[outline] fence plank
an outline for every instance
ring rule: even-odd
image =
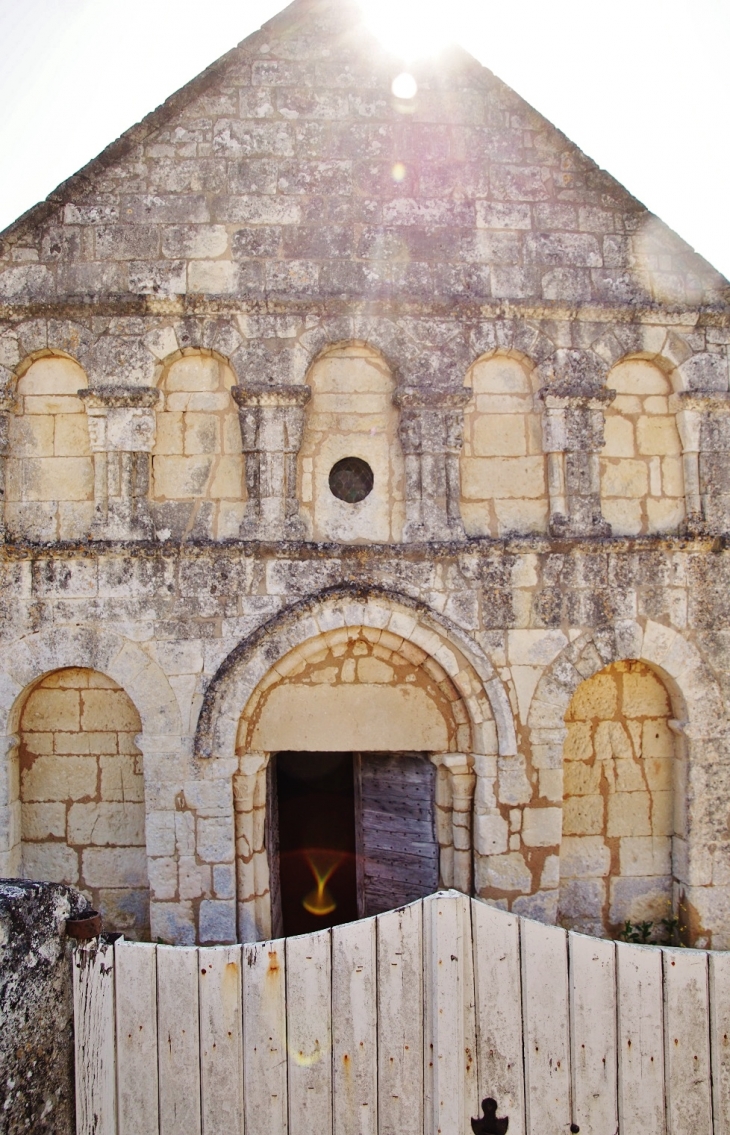
[[[378,1135],[423,1135],[424,1020],[423,1007],[423,957],[422,934],[423,903],[418,902],[395,911],[380,915],[376,920],[377,950],[377,972],[378,1118]]]
[[[665,1128],[662,966],[661,951],[657,948],[617,943],[617,956],[619,1083],[619,1118],[621,1135],[663,1135]]]
[[[198,951],[194,948],[159,946],[157,952],[158,1052],[159,1082],[159,1135],[201,1135],[200,1062],[199,1010],[198,995]]]
[[[618,1073],[615,945],[611,942],[571,933],[568,937],[570,965],[570,1003],[573,1122],[579,1126],[582,1135],[607,1135],[618,1129],[617,1077]]]
[[[497,1101],[500,1115],[508,1115],[510,1135],[525,1135],[523,1047],[519,929],[519,918],[472,899],[473,946],[475,979],[477,1036],[478,1098],[492,1097]]]
[[[712,1087],[710,1077],[708,980],[707,955],[704,951],[667,949],[662,951],[664,974],[664,1006],[667,1125],[668,1135],[712,1135]]]
[[[283,938],[273,941],[245,945],[243,949],[244,1075],[245,1125],[250,1135],[284,1135],[287,1130],[287,1054],[285,976],[285,946]]]
[[[120,941],[115,944],[115,980],[117,1059],[118,1135],[158,1135],[157,1003],[156,998],[156,949],[154,945]]]
[[[376,919],[369,919],[332,929],[333,1124],[335,1135],[377,1135],[377,1078]]]
[[[425,1008],[424,1065],[424,1131],[429,1135],[460,1135],[469,1128],[470,1114],[476,1114],[476,1086],[473,1017],[473,977],[470,909],[468,899],[454,892],[434,896],[424,900],[424,1002]]]
[[[571,1122],[568,981],[566,933],[562,929],[522,920],[522,979],[525,1043],[526,1130],[532,1135],[542,1135],[546,1132],[567,1131]]]
[[[200,948],[198,952],[200,1015],[200,1063],[202,1135],[244,1135],[242,1024],[241,946]]]
[[[331,938],[328,931],[286,939],[286,976],[288,1059],[288,1083],[290,1115],[296,1119],[296,1135],[329,1135],[332,1130],[332,1095]]]
[[[115,1047],[114,970],[114,952],[112,946],[95,941],[89,944],[77,947],[73,957],[73,980],[76,1102],[76,1135],[116,1135],[116,1070]]]
[[[709,958],[710,1017],[710,1028],[714,1115],[714,1135],[730,1135],[730,953],[710,953]]]

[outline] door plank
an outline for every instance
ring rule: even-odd
[[[156,969],[156,945],[120,941],[114,947],[117,1055],[118,1135],[159,1135],[158,1089]]]
[[[200,1051],[202,1135],[244,1135],[242,1029],[241,946],[199,948]]]
[[[472,903],[473,942],[476,997],[477,1052],[479,1100],[489,1096],[497,1100],[500,1116],[508,1115],[510,1135],[524,1135],[525,1125],[522,1010],[520,962],[519,918],[474,899]]]
[[[617,1010],[615,947],[613,942],[570,933],[568,937],[570,966],[570,1001],[573,1122],[579,1126],[582,1135],[602,1135],[616,1131],[618,1126],[618,1061],[616,1020]]]
[[[730,1135],[730,953],[709,953],[710,1011],[710,1026],[715,1135]]]
[[[658,948],[617,943],[617,963],[619,1080],[619,1118],[621,1135],[664,1135],[665,1128],[662,956]]]
[[[568,1131],[571,1121],[571,1102],[567,947],[566,932],[559,928],[544,925],[525,919],[522,923],[522,981],[525,1041],[526,1128],[529,1135],[542,1135],[546,1132]]]
[[[667,1126],[668,1135],[712,1135],[712,1088],[710,1075],[708,965],[705,951],[664,948],[662,952],[664,976],[664,1005]]]
[[[335,1135],[377,1135],[378,1127],[376,956],[376,924],[374,918],[332,928],[333,1114]]]
[[[114,947],[108,944],[94,941],[76,947],[73,956],[73,983],[76,1105],[76,1135],[116,1135],[117,1125],[115,1012],[114,1003]]]
[[[285,972],[285,944],[283,938],[274,941],[246,944],[243,948],[243,1005],[245,1126],[250,1135],[285,1135],[287,1128],[288,1101]]]
[[[424,1020],[423,1005],[423,939],[422,930],[423,904],[419,902],[379,916],[376,921],[377,951],[377,973],[378,1119],[378,1135],[423,1135]]]
[[[297,1135],[332,1135],[332,1092],[331,939],[329,930],[286,939],[286,980],[288,1056],[288,1084],[290,1115],[295,1119]]]
[[[438,885],[439,853],[435,828],[435,767],[422,754],[357,754],[355,763],[357,808],[358,878],[361,915],[373,915],[400,906],[436,891]]]
[[[160,1135],[201,1135],[200,1060],[200,1038],[198,980],[198,950],[194,948],[157,946],[158,1043]]]
[[[469,1128],[470,1118],[477,1114],[477,1085],[474,1026],[474,999],[470,907],[468,898],[455,892],[446,892],[423,900],[424,938],[424,1014],[425,1020],[424,1053],[424,1131],[431,1135],[460,1135]]]

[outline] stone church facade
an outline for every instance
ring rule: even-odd
[[[408,100],[391,93],[401,66],[378,47],[343,0],[299,0],[176,95],[0,237],[1,461],[4,482],[0,674],[0,871],[78,885],[103,909],[108,927],[166,942],[231,942],[280,934],[284,821],[278,831],[276,753],[302,774],[304,755],[354,754],[352,797],[358,829],[357,911],[363,915],[444,884],[544,921],[614,936],[626,920],[678,918],[686,943],[730,948],[730,558],[730,285],[490,72],[456,49],[414,69],[418,92]]]

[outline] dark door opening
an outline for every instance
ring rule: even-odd
[[[269,837],[267,841],[270,855],[273,930],[275,934],[295,935],[319,930],[355,920],[358,916],[353,762],[352,753],[283,752],[271,759],[269,781]]]

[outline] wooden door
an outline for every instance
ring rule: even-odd
[[[358,876],[358,908],[360,917],[367,917],[398,907],[435,892],[439,882],[439,852],[435,828],[435,787],[436,769],[424,755],[412,753],[382,754],[355,754],[356,828]]]

